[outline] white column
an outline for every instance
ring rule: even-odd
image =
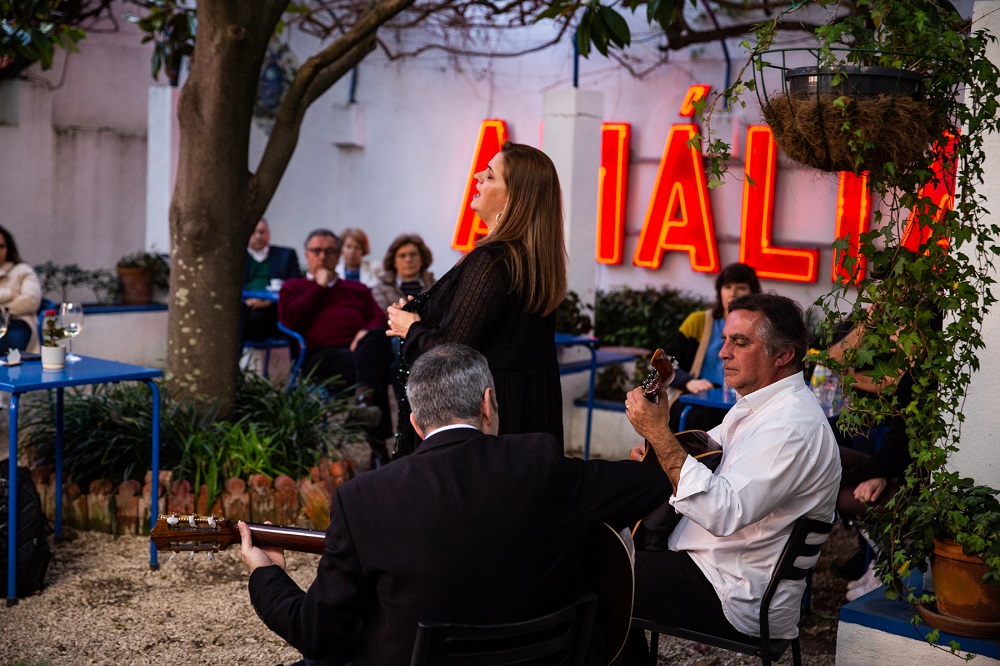
[[[593,304],[596,281],[595,248],[596,244],[597,191],[601,156],[601,127],[603,115],[603,96],[600,92],[575,89],[559,89],[546,92],[543,97],[543,149],[553,161],[559,175],[563,197],[567,251],[569,256],[568,288],[578,294],[583,302]]]
[[[966,418],[962,431],[960,450],[951,458],[951,467],[963,475],[972,477],[979,483],[1000,489],[1000,460],[996,453],[996,441],[1000,434],[1000,412],[997,408],[997,402],[1000,397],[1000,308],[995,304],[983,323],[983,336],[986,347],[979,354],[980,370],[974,374],[963,410]],[[978,192],[989,202],[1000,202],[1000,136],[993,134],[985,139],[984,181]],[[1000,35],[1000,0],[975,1],[973,30],[986,29],[993,35]],[[1000,46],[994,42],[988,46],[989,60],[1000,66]],[[990,205],[991,212],[985,219],[986,224],[1000,224],[1000,209],[995,205]],[[993,279],[1000,279],[1000,275],[994,270]]]
[[[154,86],[149,88],[148,101],[146,217],[145,232],[145,248],[150,251],[170,252],[169,208],[176,178],[179,147],[179,128],[177,118],[177,104],[179,88],[167,86]]]

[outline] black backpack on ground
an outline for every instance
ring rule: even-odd
[[[47,570],[52,559],[52,553],[47,538],[52,532],[49,522],[43,511],[41,499],[26,468],[19,467],[17,471],[17,549],[16,592],[18,597],[27,596],[43,589]],[[9,503],[8,462],[3,460],[0,464],[0,596],[6,596],[7,590]]]

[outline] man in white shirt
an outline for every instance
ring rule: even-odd
[[[637,552],[634,616],[734,638],[759,635],[758,611],[769,577],[796,519],[803,516],[822,521],[833,521],[841,471],[836,439],[819,404],[806,385],[801,370],[807,339],[800,306],[790,299],[773,294],[754,294],[731,301],[720,352],[726,381],[741,396],[720,425],[708,433],[723,446],[723,458],[714,474],[682,449],[668,427],[669,409],[666,399],[654,405],[637,389],[627,395],[627,415],[635,430],[652,445],[675,490],[668,501],[682,517],[671,535],[666,552]],[[770,620],[771,635],[777,639],[796,636],[804,581],[784,582],[773,599]],[[632,632],[628,663],[641,663],[642,632]]]

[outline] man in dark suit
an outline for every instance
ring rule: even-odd
[[[499,421],[492,377],[484,356],[464,345],[442,344],[422,354],[407,380],[412,423],[424,440],[413,454],[371,473],[363,474],[336,489],[323,553],[315,580],[306,593],[285,573],[282,552],[252,547],[249,529],[241,523],[242,557],[251,570],[249,589],[252,605],[267,625],[305,655],[308,663],[401,664],[409,663],[418,622],[505,623],[544,615],[573,602],[588,590],[588,576],[584,569],[585,539],[590,529],[604,521],[621,529],[667,499],[669,489],[664,472],[656,466],[629,461],[583,460],[563,457],[550,434],[496,435]],[[343,652],[356,639],[352,655]]]
[[[279,286],[272,281],[301,277],[301,272],[296,251],[291,247],[274,246],[270,244],[270,232],[266,220],[262,218],[257,224],[249,241],[243,276],[243,289],[259,291]],[[277,311],[274,300],[257,298],[245,298],[241,310],[241,340],[263,340],[277,335]]]

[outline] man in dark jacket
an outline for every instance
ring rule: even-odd
[[[664,472],[655,465],[626,461],[579,460],[559,455],[551,434],[496,435],[499,420],[493,382],[485,357],[465,345],[443,344],[426,351],[414,364],[408,382],[412,424],[424,438],[415,453],[340,486],[335,493],[325,547],[314,583],[304,593],[284,571],[282,552],[252,547],[249,529],[241,523],[243,561],[251,568],[249,591],[254,608],[267,625],[305,655],[308,663],[401,664],[409,663],[419,620],[487,624],[527,620],[564,607],[589,590],[584,563],[585,538],[590,530],[604,521],[621,529],[667,499],[669,489]],[[359,637],[352,655],[344,652]]]
[[[244,268],[243,283],[243,290],[256,291],[270,290],[276,292],[280,287],[278,281],[302,276],[296,251],[291,247],[274,246],[270,244],[270,231],[266,220],[262,218],[257,224],[249,241]],[[241,310],[241,339],[257,341],[277,336],[277,310],[274,299],[248,297],[244,298]]]

